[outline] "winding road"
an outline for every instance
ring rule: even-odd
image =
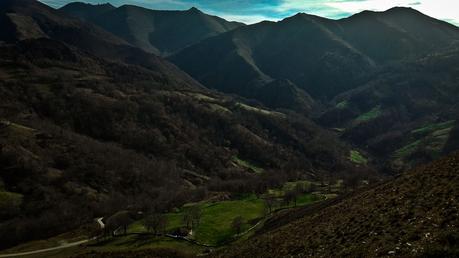
[[[32,251],[16,253],[6,254],[0,254],[0,256],[1,258],[6,257],[14,257],[31,255],[36,254],[43,253],[56,250],[63,249],[80,245],[96,239],[97,238],[93,238],[91,239],[87,239],[76,242],[64,244],[56,247],[49,248],[36,250]]]
[[[78,246],[97,239],[97,237],[94,237],[94,238],[82,240],[75,242],[63,244],[55,247],[48,248],[31,251],[21,252],[6,254],[0,254],[0,258],[13,257],[25,256],[42,253],[58,250],[73,247]],[[103,218],[98,218],[94,220],[97,222],[101,229],[105,229],[105,224],[102,222]]]

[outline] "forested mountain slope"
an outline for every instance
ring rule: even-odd
[[[5,247],[32,239],[47,237],[79,226],[95,217],[109,215],[116,211],[128,209],[134,211],[152,210],[166,212],[187,202],[200,200],[208,191],[238,193],[261,191],[290,179],[303,178],[317,178],[351,171],[356,165],[348,159],[350,147],[338,140],[335,136],[304,117],[290,112],[279,112],[268,109],[253,101],[208,90],[169,62],[132,46],[115,36],[95,26],[77,19],[67,17],[62,13],[33,0],[9,0],[0,2],[0,18],[3,22],[0,33],[0,135],[0,169],[1,219],[0,226],[1,246]]]

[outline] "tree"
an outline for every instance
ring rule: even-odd
[[[276,202],[276,198],[274,196],[270,195],[269,195],[264,198],[263,198],[265,205],[268,209],[269,213],[272,213],[272,211],[274,207]]]
[[[298,194],[297,195],[303,194],[306,190],[307,186],[306,183],[299,182],[297,183],[296,183],[294,191]]]
[[[264,183],[259,183],[255,185],[254,189],[255,195],[258,197],[256,198],[260,198],[261,195],[265,192],[266,192],[267,188],[267,185]]]
[[[202,214],[201,208],[199,206],[195,205],[188,209],[186,211],[183,218],[185,224],[188,229],[189,227],[189,229],[199,225]]]
[[[308,184],[305,188],[305,193],[312,193],[316,191],[317,191],[317,187],[316,184],[315,184],[311,182],[311,183]]]
[[[166,216],[162,214],[158,214],[154,213],[156,214],[150,214],[146,216],[143,223],[148,232],[153,232],[154,235],[163,234],[164,234],[165,230],[166,230],[168,221]]]
[[[241,216],[237,216],[239,217],[234,218],[231,225],[232,229],[235,230],[238,235],[241,233],[241,230],[244,223],[244,218]]]
[[[327,192],[330,193],[332,192],[332,186],[336,184],[337,182],[337,180],[335,176],[330,173],[329,175],[329,179]]]
[[[349,190],[353,190],[357,189],[361,181],[361,179],[360,175],[356,173],[351,173],[353,174],[350,174],[345,177],[344,176],[343,183],[345,192],[347,192]]]
[[[291,202],[295,202],[294,203],[295,208],[297,204],[297,200],[298,194],[295,190],[289,190],[291,191],[287,191],[284,195],[284,197],[283,199],[284,203],[288,206]]]
[[[191,213],[187,211],[187,212],[184,213],[183,217],[183,221],[187,229],[188,229],[192,228],[193,220]]]
[[[114,235],[117,230],[121,228],[123,228],[124,235],[128,234],[127,233],[127,229],[128,225],[132,223],[134,219],[132,219],[129,211],[121,211],[116,213],[107,219],[106,227],[109,232],[113,235]]]
[[[94,221],[92,223],[88,224],[85,228],[88,234],[91,238],[96,238],[100,237],[103,233],[103,227],[102,229],[98,222]]]

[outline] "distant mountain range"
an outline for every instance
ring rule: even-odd
[[[130,5],[124,5],[116,8],[109,4],[95,5],[80,3],[71,3],[59,9],[68,14],[93,23],[116,35],[125,40],[133,45],[158,55],[169,55],[198,42],[202,40],[228,31],[244,25],[245,24],[234,22],[230,22],[218,17],[205,14],[196,8],[192,8],[186,11],[160,11],[152,10]]]
[[[455,41],[459,40],[459,29],[451,24],[433,19],[409,8],[394,8],[384,12],[363,12],[342,20],[332,20],[301,13],[278,22],[264,22],[239,28],[227,33],[205,40],[178,53],[170,58],[176,64],[206,86],[256,99],[259,91],[263,92],[265,86],[276,80],[288,80],[292,83],[289,87],[296,87],[299,91],[303,91],[318,100],[329,100],[338,94],[357,87],[382,66],[387,64],[404,60],[412,60],[448,47]],[[264,101],[266,105],[277,106],[268,101]],[[201,62],[197,63],[198,57]]]

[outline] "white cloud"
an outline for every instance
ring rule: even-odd
[[[350,13],[356,13],[365,10],[383,11],[395,6],[411,7],[425,14],[438,19],[453,21],[457,24],[459,24],[459,1],[455,0],[421,0],[417,1],[411,0],[395,0],[391,1],[383,0],[368,0],[358,1],[354,0],[352,1],[338,1],[340,2],[329,1],[325,3],[328,6]]]
[[[257,23],[263,21],[276,21],[280,20],[272,17],[271,17],[260,15],[238,15],[226,13],[212,12],[212,15],[215,15],[225,19],[224,20],[241,22],[247,24],[252,24]]]

